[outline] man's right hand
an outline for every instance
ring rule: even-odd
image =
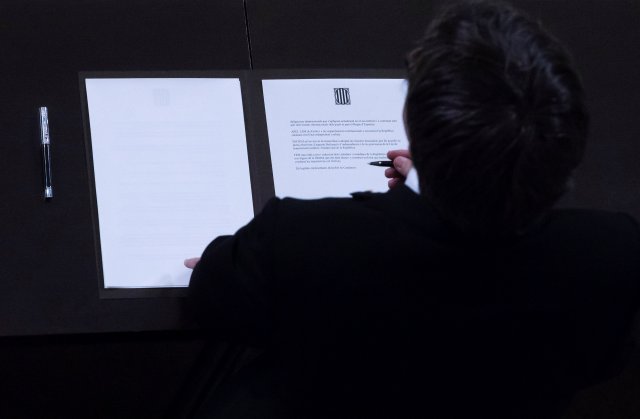
[[[389,188],[393,188],[399,184],[403,183],[406,177],[411,170],[413,165],[409,151],[405,149],[399,150],[392,150],[387,153],[388,158],[393,161],[393,167],[385,169],[385,176],[389,179],[388,184]]]

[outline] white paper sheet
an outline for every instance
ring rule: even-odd
[[[386,160],[386,152],[391,149],[407,148],[408,144],[403,125],[402,113],[406,90],[405,81],[400,79],[297,79],[293,80],[263,80],[263,88],[269,140],[276,195],[303,198],[316,198],[328,196],[348,196],[351,192],[368,190],[378,192],[387,191],[387,180],[384,176],[384,168],[368,165],[370,161]]]
[[[199,256],[206,245],[218,235],[231,234],[251,219],[253,211],[240,83],[237,79],[172,78],[136,78],[132,79],[87,79],[86,83],[98,211],[104,282],[106,288],[177,287],[187,286],[191,271],[182,265],[185,258]]]

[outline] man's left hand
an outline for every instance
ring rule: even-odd
[[[190,269],[194,269],[197,264],[200,260],[200,257],[195,257],[193,258],[189,258],[184,261],[185,268],[186,267]]]

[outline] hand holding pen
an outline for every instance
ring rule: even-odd
[[[404,149],[399,150],[391,150],[387,153],[388,161],[381,161],[371,162],[370,165],[386,167],[385,172],[385,177],[389,178],[388,184],[389,188],[392,188],[399,184],[403,183],[412,168],[412,162],[409,151]]]

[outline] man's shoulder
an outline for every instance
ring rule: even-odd
[[[327,214],[340,212],[351,213],[349,212],[375,211],[380,204],[389,199],[388,194],[368,191],[353,192],[350,197],[330,197],[315,199],[302,199],[290,197],[286,197],[278,199],[278,206],[280,211],[291,212],[298,212],[306,214],[307,216],[315,214],[326,216]]]
[[[352,192],[349,197],[331,197],[316,199],[302,199],[287,197],[279,199],[280,204],[288,208],[311,210],[323,210],[337,208],[354,208],[358,209],[373,208],[385,209],[386,208],[403,208],[411,210],[414,207],[419,207],[423,205],[422,201],[417,194],[407,187],[402,185],[385,192],[359,191]]]
[[[261,215],[262,219],[274,221],[274,228],[290,231],[294,234],[305,232],[309,230],[323,232],[328,234],[333,233],[337,230],[345,232],[359,230],[393,231],[405,225],[419,223],[426,219],[419,204],[404,202],[397,192],[376,193],[372,192],[354,192],[350,197],[311,199],[300,199],[288,197],[272,199],[265,207]]]
[[[615,271],[622,275],[622,271],[635,273],[637,279],[640,274],[640,229],[636,220],[627,213],[598,210],[574,209],[561,209],[552,211],[546,218],[541,229],[530,237],[527,243],[534,245],[538,250],[536,254],[541,253],[547,254],[558,263],[580,265],[593,268],[594,272],[604,270]]]
[[[592,209],[584,209],[567,208],[563,209],[556,209],[549,213],[545,221],[546,228],[551,229],[561,229],[573,232],[577,234],[604,235],[619,235],[640,238],[640,227],[636,219],[629,214],[622,212]]]

